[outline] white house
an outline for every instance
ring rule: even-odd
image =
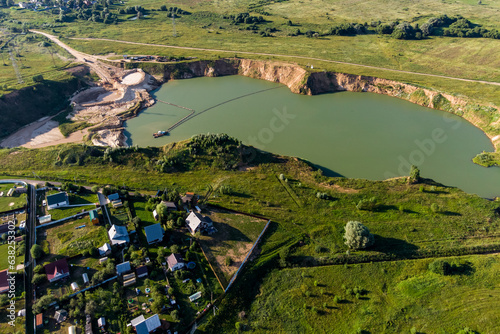
[[[184,268],[185,264],[182,258],[179,254],[171,254],[171,255],[167,257],[168,268],[172,271],[175,271]]]
[[[196,232],[201,231],[206,228],[213,225],[213,223],[210,218],[202,216],[201,214],[192,211],[186,219],[186,223],[191,233],[194,235]]]
[[[125,244],[130,242],[130,240],[128,232],[126,227],[122,226],[112,225],[112,226],[108,232],[109,237],[112,245],[119,244]]]
[[[99,253],[101,257],[109,255],[111,252],[111,245],[110,247],[109,243],[104,243],[104,245],[98,248]]]

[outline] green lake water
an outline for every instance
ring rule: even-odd
[[[167,129],[191,111],[159,102],[144,111],[137,117],[126,122],[126,132],[130,145],[149,146],[160,146],[167,143],[186,139],[200,133],[226,133],[260,149],[283,155],[295,156],[305,159],[322,168],[326,175],[379,180],[397,176],[408,175],[410,163],[420,167],[422,176],[447,185],[459,187],[465,191],[489,198],[500,196],[500,168],[485,168],[472,163],[472,158],[481,151],[493,151],[492,144],[483,132],[461,118],[448,113],[419,106],[400,99],[369,93],[342,92],[312,96],[293,94],[285,85],[239,76],[229,76],[216,78],[200,78],[172,81],[165,84],[154,94],[157,99],[193,109],[196,113],[207,110],[177,127],[168,135],[154,140],[151,133]]]

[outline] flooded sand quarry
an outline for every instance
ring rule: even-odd
[[[193,79],[172,81],[162,86],[155,94],[156,99],[197,111],[193,116],[173,129],[169,135],[154,139],[153,132],[166,130],[184,117],[190,114],[189,110],[160,102],[144,111],[137,117],[126,122],[126,135],[129,139],[128,144],[143,146],[160,146],[167,143],[187,139],[199,133],[226,133],[260,149],[283,155],[295,156],[306,159],[322,168],[326,175],[379,180],[397,176],[408,175],[410,163],[419,166],[422,176],[447,185],[459,187],[465,191],[490,198],[500,195],[500,168],[485,168],[472,163],[472,158],[482,151],[493,151],[492,144],[483,132],[461,118],[445,112],[422,107],[400,99],[369,93],[342,92],[312,96],[293,94],[285,85],[239,76],[229,76],[216,78],[205,77]]]

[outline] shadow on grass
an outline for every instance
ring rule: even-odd
[[[390,210],[399,210],[398,207],[397,207],[393,205],[378,205],[374,211],[379,212],[386,212]]]
[[[440,213],[447,216],[462,216],[462,214],[455,212],[448,211],[444,211]]]
[[[384,253],[389,254],[400,255],[406,255],[406,256],[414,254],[418,249],[418,247],[403,240],[394,238],[388,238],[380,236],[381,235],[374,234],[375,240],[375,246],[370,248],[370,250],[378,251]]]

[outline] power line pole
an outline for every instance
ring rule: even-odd
[[[172,16],[173,30],[173,37],[176,37],[176,33],[175,22],[175,15],[177,14],[173,13],[172,12]]]
[[[18,81],[19,85],[20,84],[24,83],[18,66],[14,56],[12,53],[12,49],[10,47],[9,49],[9,55],[12,62],[12,65],[15,71]]]

